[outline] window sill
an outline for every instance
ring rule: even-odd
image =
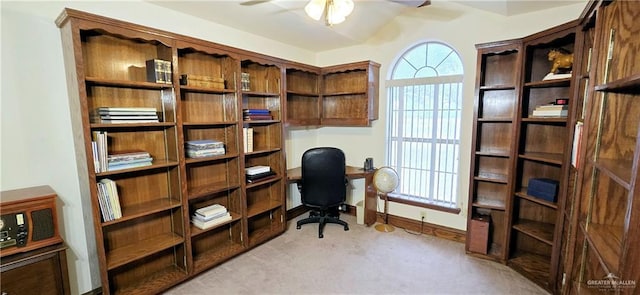
[[[459,208],[454,208],[436,204],[415,198],[397,194],[391,193],[387,195],[389,201],[419,207],[455,214],[459,214],[462,210]]]

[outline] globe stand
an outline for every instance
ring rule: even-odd
[[[374,174],[373,179],[373,183],[380,196],[381,193],[384,197],[384,224],[379,224],[375,225],[375,230],[382,232],[391,232],[395,230],[393,226],[388,224],[388,194],[396,189],[399,183],[398,175],[394,169],[390,167],[380,167]]]
[[[375,229],[380,232],[393,232],[395,229],[395,227],[389,224],[388,223],[388,195],[384,193],[384,199],[385,203],[384,210],[384,224],[379,224],[375,225]]]

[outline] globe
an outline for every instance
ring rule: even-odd
[[[386,194],[395,190],[399,184],[399,178],[397,172],[393,168],[385,166],[380,168],[374,173],[373,180],[373,184],[376,189],[381,192]]]

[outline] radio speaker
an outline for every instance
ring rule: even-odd
[[[53,216],[51,208],[48,208],[40,210],[32,211],[31,216],[33,224],[37,224],[39,226],[33,226],[32,241],[38,241],[48,239],[53,237],[55,233],[54,223],[53,220]]]

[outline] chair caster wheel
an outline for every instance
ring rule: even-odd
[[[319,238],[323,238],[323,235],[321,234],[320,233]]]
[[[344,231],[348,231],[350,229],[348,227],[344,227]]]
[[[301,230],[301,226],[299,224],[296,228],[299,230],[300,228]]]

